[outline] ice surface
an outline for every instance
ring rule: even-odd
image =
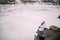
[[[46,27],[49,28],[48,26],[52,25],[56,25],[56,26],[60,27],[60,19],[56,18],[58,17],[59,14],[60,16],[60,6],[53,5],[49,5],[34,3],[36,4],[30,5],[32,4],[25,4],[27,5],[22,4],[12,5],[0,5],[0,29],[1,27],[0,32],[1,32],[0,36],[1,34],[0,39],[3,40],[33,40],[34,38],[34,37],[36,30],[42,21],[46,21]]]

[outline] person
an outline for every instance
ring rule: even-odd
[[[38,28],[36,34],[37,32],[37,38],[36,36],[37,40],[44,40],[45,37],[42,36],[44,28],[47,28],[45,26],[45,22],[44,20]]]
[[[36,33],[37,33],[44,30],[45,27],[46,29],[45,22],[44,20],[38,28]]]

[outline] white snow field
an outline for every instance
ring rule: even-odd
[[[60,19],[56,18],[58,17],[59,14],[60,16],[60,6],[56,5],[58,6],[54,5],[49,5],[34,3],[36,4],[30,5],[32,4],[25,4],[27,5],[22,4],[10,5],[0,5],[0,40],[34,40],[34,36],[37,29],[41,22],[44,21],[47,23],[45,24],[48,29],[50,25],[55,25],[59,27],[60,27]]]

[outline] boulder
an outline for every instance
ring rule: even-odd
[[[43,34],[44,36],[45,34],[45,39],[43,40],[60,40],[60,28],[56,27],[58,26],[52,25],[51,25],[49,29],[44,29]]]
[[[48,28],[50,29],[45,28],[42,32],[42,35],[40,31],[36,37],[37,38],[39,38],[39,39],[35,39],[37,40],[41,40],[41,38],[38,37],[40,36],[43,37],[43,40],[60,40],[60,28],[56,27],[58,26],[52,25]]]

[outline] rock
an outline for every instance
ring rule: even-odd
[[[57,35],[56,36],[56,32],[51,30],[46,30],[44,34],[42,35],[45,35],[45,39],[43,40],[55,40]]]
[[[48,28],[51,30],[58,30],[58,27],[54,25],[52,25]]]
[[[37,33],[39,34],[35,37],[40,39],[35,39],[37,40],[41,40],[41,38],[38,37],[41,36],[43,37],[43,40],[60,40],[60,28],[56,27],[58,26],[52,25],[51,25],[49,29],[45,28],[42,32],[42,35],[40,31],[40,33]]]
[[[60,15],[59,14],[58,19],[60,19]]]
[[[15,4],[15,0],[0,0],[0,4]]]
[[[45,35],[45,39],[43,40],[60,40],[60,28],[56,27],[58,26],[52,25],[51,25],[49,29],[45,29],[43,32],[44,34],[42,35]]]

